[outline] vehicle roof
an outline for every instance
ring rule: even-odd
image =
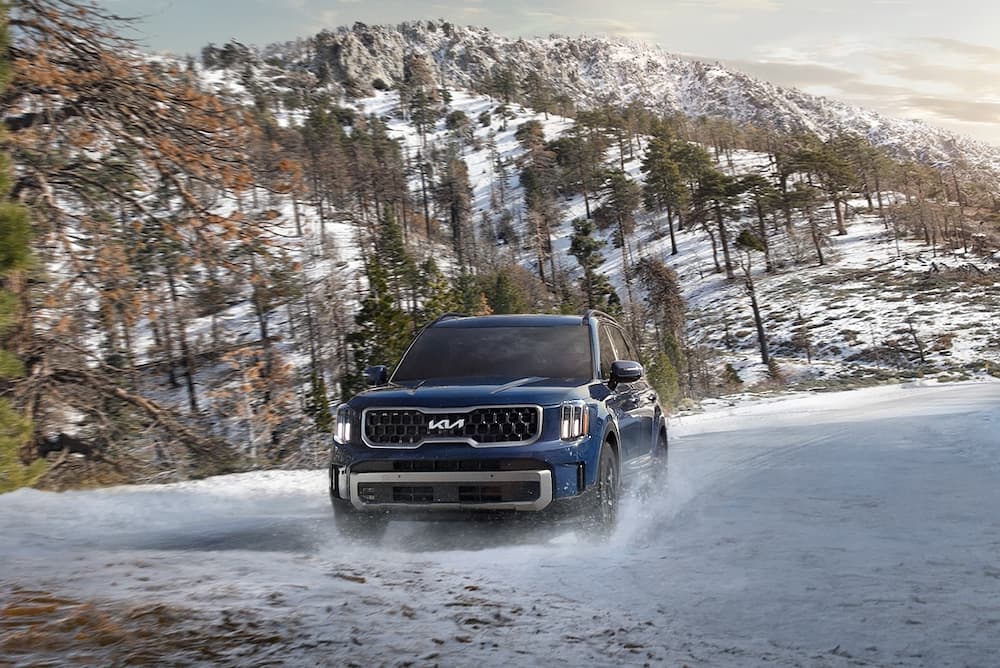
[[[480,328],[503,327],[541,327],[583,325],[589,324],[587,318],[580,316],[544,314],[518,314],[516,315],[498,315],[463,317],[450,317],[439,321],[433,324],[432,328]]]

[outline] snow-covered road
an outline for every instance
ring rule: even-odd
[[[77,664],[348,665],[515,665],[868,666],[990,666],[1000,657],[1000,382],[891,387],[742,404],[676,420],[672,426],[669,490],[646,504],[630,503],[619,531],[608,544],[594,545],[573,530],[515,524],[395,523],[379,545],[346,544],[331,523],[322,471],[250,473],[176,485],[55,494],[26,490],[0,497],[0,666],[76,660]]]

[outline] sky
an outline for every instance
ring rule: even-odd
[[[989,0],[616,0],[368,0],[95,0],[118,15],[139,17],[135,35],[147,49],[195,55],[208,43],[220,45],[232,39],[256,45],[289,40],[360,21],[369,24],[395,24],[405,20],[442,18],[457,24],[483,26],[509,37],[607,35],[656,44],[668,52],[723,64],[775,83],[859,105],[894,117],[916,119],[1000,146],[1000,2]]]

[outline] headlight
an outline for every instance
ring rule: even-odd
[[[563,440],[575,440],[587,434],[589,430],[589,411],[587,405],[583,402],[566,402],[561,405],[560,422],[560,435]]]
[[[347,404],[343,404],[338,408],[336,412],[334,434],[334,440],[339,443],[344,444],[349,443],[352,435],[352,425],[354,412]]]

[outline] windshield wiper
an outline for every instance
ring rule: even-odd
[[[401,387],[406,388],[411,394],[416,392],[419,388],[429,381],[426,379],[420,379],[416,384],[411,386],[407,385],[403,385],[401,384],[397,386]]]
[[[536,376],[531,376],[512,381],[501,386],[492,391],[491,394],[497,394],[513,388],[544,379],[544,377]]]

